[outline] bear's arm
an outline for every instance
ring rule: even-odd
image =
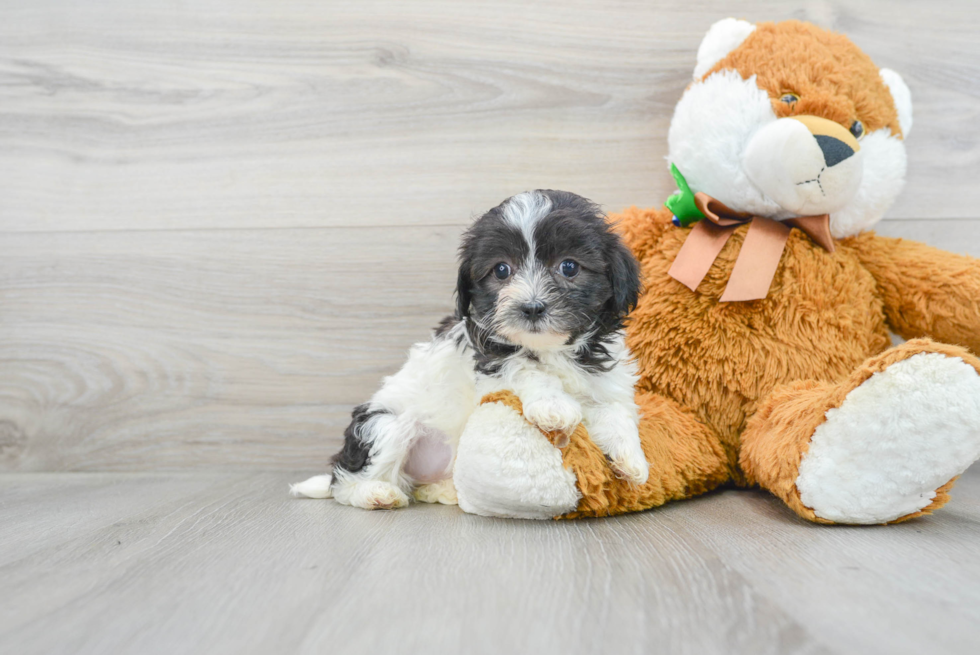
[[[885,305],[886,317],[892,330],[904,338],[931,337],[946,343],[965,346],[975,353],[980,353],[980,260],[971,257],[953,254],[921,243],[867,233],[841,242],[844,247],[851,247],[875,279]]]
[[[638,260],[642,262],[648,252],[656,247],[665,231],[673,226],[671,221],[672,215],[670,211],[664,208],[641,209],[633,206],[617,214],[610,214],[608,218]]]

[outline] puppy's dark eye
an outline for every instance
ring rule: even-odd
[[[559,267],[559,271],[561,275],[567,278],[573,278],[579,273],[579,264],[571,260],[564,260]]]
[[[855,138],[860,138],[864,133],[864,127],[861,121],[855,120],[850,127],[850,131]]]
[[[494,266],[493,271],[494,276],[499,280],[503,280],[508,278],[511,274],[511,268],[507,263],[501,262]]]
[[[780,100],[787,104],[793,104],[799,100],[799,96],[793,93],[786,93],[781,96]]]

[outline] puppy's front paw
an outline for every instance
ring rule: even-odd
[[[582,421],[582,409],[580,403],[565,394],[544,396],[528,403],[523,406],[524,417],[544,432],[560,432],[566,435],[570,435]]]
[[[638,457],[634,454],[611,458],[610,462],[610,466],[615,476],[632,484],[637,485],[641,485],[647,482],[649,477],[649,465],[642,455]]]
[[[585,424],[592,440],[606,456],[615,477],[634,485],[642,485],[648,481],[650,468],[642,448],[635,411],[626,406],[591,406]]]

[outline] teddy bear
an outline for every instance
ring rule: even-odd
[[[875,524],[898,522],[930,513],[946,503],[955,478],[980,457],[980,301],[980,261],[906,240],[881,237],[871,231],[903,188],[906,165],[904,141],[912,126],[911,94],[899,74],[879,67],[846,37],[800,21],[755,24],[728,18],[712,25],[699,47],[692,81],[676,106],[668,133],[668,164],[679,188],[663,208],[631,208],[611,217],[641,265],[645,289],[627,327],[627,340],[640,368],[636,396],[641,413],[640,436],[650,468],[649,482],[639,486],[617,479],[581,425],[563,449],[557,435],[543,433],[522,418],[520,398],[506,391],[484,397],[460,437],[453,478],[461,508],[484,515],[532,518],[603,516],[643,510],[729,485],[765,488],[803,519],[818,523]],[[908,341],[892,346],[889,330]]]

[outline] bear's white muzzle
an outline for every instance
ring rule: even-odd
[[[777,120],[760,129],[750,140],[743,154],[743,166],[749,179],[764,194],[784,209],[799,216],[819,215],[839,211],[854,197],[861,183],[863,168],[862,157],[859,144],[849,131],[833,121],[813,116],[797,116]]]

